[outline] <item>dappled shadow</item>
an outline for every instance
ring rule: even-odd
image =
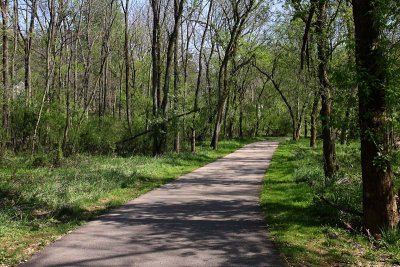
[[[0,187],[0,208],[2,215],[6,218],[19,221],[21,225],[31,226],[33,230],[42,223],[48,224],[57,224],[61,222],[65,222],[74,223],[79,221],[92,219],[97,216],[105,212],[104,210],[92,209],[88,209],[81,206],[81,202],[60,202],[63,200],[68,200],[69,187],[67,185],[56,192],[45,192],[52,193],[54,198],[60,201],[56,204],[43,197],[43,192],[31,192],[18,188],[18,181],[7,186]],[[146,187],[150,184],[161,184],[174,178],[169,176],[161,179],[133,174],[134,175],[125,175],[122,171],[112,170],[87,170],[86,172],[87,177],[95,177],[100,175],[107,181],[112,181],[114,188],[119,188],[134,187],[138,190]],[[30,187],[29,182],[24,181],[29,190],[33,191],[34,187]],[[64,182],[68,183],[69,177],[65,177]],[[106,205],[113,205],[113,203],[106,203]],[[47,220],[52,217],[51,221]],[[72,172],[71,176],[75,175]]]
[[[248,146],[236,153],[208,165],[144,195],[137,199],[111,211],[61,239],[35,256],[26,266],[187,266],[281,266],[282,262],[275,251],[274,246],[268,239],[258,200],[262,178],[271,157],[271,152],[276,146],[264,142]]]

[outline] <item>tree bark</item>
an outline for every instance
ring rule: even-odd
[[[240,1],[233,0],[231,3],[232,4],[233,20],[234,20],[233,25],[230,31],[229,41],[225,49],[224,56],[221,64],[219,69],[218,80],[218,89],[219,91],[218,96],[217,111],[215,115],[215,124],[211,143],[211,147],[216,150],[218,147],[218,142],[220,133],[223,114],[229,94],[228,81],[228,75],[227,70],[229,61],[235,56],[238,42],[240,36],[241,36],[243,29],[248,17],[257,3],[255,1],[251,0],[243,11],[240,11]]]
[[[129,0],[125,0],[124,15],[125,30],[124,31],[124,49],[125,71],[125,86],[126,108],[126,114],[128,129],[131,135],[132,133],[132,120],[130,106],[131,105],[130,100],[129,80],[130,76],[129,45],[129,38],[128,34],[129,28],[128,14],[129,4]]]
[[[328,53],[329,49],[327,33],[327,0],[322,0],[317,2],[317,21],[316,26],[318,58],[319,62],[318,67],[318,74],[321,96],[321,109],[320,113],[322,125],[323,151],[324,161],[324,166],[325,178],[332,178],[338,169],[338,166],[336,162],[336,156],[335,139],[331,122],[332,105],[330,84],[329,83],[327,70],[328,66]]]
[[[315,91],[312,109],[310,116],[310,147],[314,148],[316,144],[317,133],[316,120],[317,116],[318,108],[320,97],[320,93],[319,89]]]
[[[180,135],[179,122],[179,118],[174,117],[178,114],[179,100],[179,79],[178,52],[178,42],[176,42],[174,49],[174,91],[173,104],[174,118],[173,122],[174,132],[174,151],[177,153],[181,152],[180,151]]]
[[[8,33],[8,14],[9,0],[1,0],[2,24],[2,31],[3,31],[2,35],[3,43],[2,49],[3,53],[2,61],[3,65],[2,73],[3,83],[3,116],[2,121],[3,127],[8,137],[10,131],[10,106],[9,108],[10,100],[10,96],[9,73],[9,46],[8,40],[9,42]]]
[[[307,138],[308,136],[308,126],[307,119],[305,119],[304,124],[304,138]]]
[[[159,111],[161,94],[160,90],[161,84],[161,46],[160,40],[161,36],[160,29],[160,0],[151,0],[152,13],[153,17],[152,38],[152,49],[151,53],[152,59],[152,89],[153,111],[153,117],[157,120],[159,116]],[[161,153],[160,140],[160,128],[157,122],[154,126],[153,135],[153,154],[155,155]]]
[[[199,108],[199,95],[201,82],[203,66],[202,61],[204,45],[211,17],[213,4],[213,0],[209,1],[209,10],[208,8],[207,18],[203,34],[202,35],[200,46],[198,62],[198,73],[196,85],[194,104],[193,108],[196,112],[193,114],[192,123],[191,146],[191,151],[192,153],[196,153],[196,132],[195,123],[197,112]]]
[[[35,146],[37,141],[38,135],[39,126],[41,121],[42,115],[46,100],[50,101],[50,98],[48,96],[50,93],[50,89],[52,85],[55,67],[53,61],[53,56],[56,28],[55,30],[56,22],[56,13],[55,0],[50,0],[49,3],[49,23],[47,31],[46,59],[46,73],[45,78],[46,76],[45,88],[40,106],[37,120],[35,126],[34,133],[32,141],[32,154],[35,150]]]
[[[29,29],[24,41],[24,84],[26,96],[26,101],[27,105],[30,105],[32,97],[31,78],[31,59],[32,41],[35,22],[36,12],[36,0],[32,0],[31,15],[30,14]]]
[[[356,58],[358,77],[359,116],[361,135],[361,158],[363,189],[363,213],[365,226],[375,237],[379,237],[382,228],[389,227],[394,227],[399,223],[399,218],[393,184],[393,173],[387,156],[390,151],[388,127],[388,109],[386,103],[388,66],[384,53],[383,41],[380,36],[384,29],[383,13],[385,2],[370,0],[353,0],[353,13],[355,24]]]
[[[18,27],[19,23],[18,18],[19,20],[18,11],[18,0],[14,0],[13,3],[13,19],[12,17],[13,23],[13,47],[11,59],[10,81],[10,83],[11,88],[13,88],[15,84],[15,60],[17,55],[18,43],[19,38],[18,37]],[[12,98],[14,97],[13,95]]]

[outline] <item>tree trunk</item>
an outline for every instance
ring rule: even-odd
[[[304,125],[304,138],[307,138],[308,136],[308,124],[306,119],[305,118]]]
[[[295,139],[297,142],[300,138],[301,126],[301,122],[302,121],[298,122],[295,132]]]
[[[202,35],[199,53],[198,64],[198,74],[197,78],[195,96],[194,105],[193,107],[195,112],[192,119],[192,125],[191,146],[191,151],[192,153],[196,153],[196,134],[195,123],[196,117],[199,107],[199,95],[201,82],[202,72],[203,67],[202,60],[204,45],[206,37],[206,35],[209,25],[211,17],[213,2],[213,0],[211,0],[209,4],[209,7],[207,15],[207,19],[203,34]]]
[[[211,142],[211,146],[214,150],[218,149],[218,145],[219,137],[221,129],[221,125],[223,117],[223,113],[225,109],[227,99],[228,95],[227,84],[227,60],[226,58],[226,62],[223,62],[220,68],[218,82],[218,87],[220,91],[219,97],[218,100],[216,116],[215,121],[215,125],[213,133],[212,141]]]
[[[244,138],[243,123],[243,108],[241,104],[239,108],[240,109],[239,114],[239,136],[240,138]]]
[[[10,101],[10,97],[9,74],[9,56],[8,51],[9,53],[8,42],[8,8],[9,4],[8,0],[1,0],[2,23],[3,37],[2,35],[3,43],[3,55],[2,59],[3,67],[2,71],[3,85],[3,117],[2,119],[3,127],[8,137],[10,128],[10,109],[9,105]]]
[[[365,226],[375,237],[379,237],[382,228],[389,227],[394,227],[398,224],[399,219],[393,185],[393,175],[390,162],[387,158],[390,148],[389,144],[387,107],[385,98],[387,93],[387,63],[384,53],[383,41],[381,37],[385,23],[381,21],[384,17],[383,10],[389,10],[382,6],[387,3],[368,0],[353,0],[353,12],[355,24],[356,57],[358,76],[359,117],[361,134],[361,158],[363,189],[363,213]]]
[[[179,100],[178,102],[179,92],[179,78],[178,57],[178,41],[175,42],[174,51],[174,63],[173,61],[174,69],[174,88],[173,107],[174,117],[173,121],[174,135],[174,151],[177,153],[181,152],[180,151],[180,137],[179,122],[179,118],[175,117],[178,115],[178,108]],[[177,29],[177,35],[179,35],[179,26]]]
[[[124,15],[125,28],[124,33],[124,49],[125,71],[125,86],[126,108],[126,112],[128,128],[129,131],[132,135],[132,122],[130,106],[130,99],[129,84],[130,72],[129,51],[129,38],[128,33],[129,25],[128,18],[129,0],[125,0]]]
[[[323,0],[317,2],[317,12],[318,16],[317,19],[316,30],[318,41],[317,45],[319,65],[318,66],[318,75],[321,94],[321,109],[320,113],[322,125],[323,151],[324,161],[324,170],[326,179],[334,176],[338,168],[336,161],[335,139],[331,123],[331,91],[329,83],[327,70],[328,66],[328,53],[329,49],[327,35],[327,1]]]
[[[30,19],[28,32],[25,38],[24,39],[24,48],[25,52],[24,57],[24,83],[26,98],[26,102],[29,106],[32,98],[31,79],[31,58],[32,40],[34,28],[35,23],[34,25],[36,14],[36,0],[33,0],[32,3]]]
[[[314,99],[312,107],[312,109],[310,117],[310,147],[314,148],[316,144],[317,133],[316,122],[318,107],[320,96],[319,89],[315,92],[314,97]]]
[[[72,121],[70,103],[70,76],[72,65],[72,58],[73,60],[72,49],[68,47],[70,46],[67,46],[67,50],[69,48],[69,53],[68,66],[67,73],[66,92],[66,119],[63,136],[62,147],[62,151],[64,155],[65,153],[67,148],[68,136]]]
[[[18,11],[18,0],[14,0],[13,3],[13,47],[11,59],[11,67],[10,76],[11,84],[11,88],[13,88],[15,84],[15,60],[17,55],[18,41],[19,40],[18,36],[18,22],[19,24],[18,18],[19,20]]]
[[[244,10],[240,11],[239,4],[240,6],[240,1],[233,1],[232,6],[232,10],[235,15],[233,17],[233,25],[230,31],[229,35],[229,41],[225,49],[223,59],[219,70],[218,81],[218,91],[219,89],[218,98],[217,109],[215,121],[215,125],[214,129],[211,143],[211,147],[216,150],[218,147],[218,143],[222,120],[223,118],[223,112],[225,108],[227,99],[229,95],[228,80],[228,76],[227,71],[229,60],[235,57],[238,42],[243,30],[245,24],[249,15],[252,11],[257,2],[251,0]]]
[[[160,55],[161,51],[160,28],[160,1],[156,0],[151,0],[152,13],[153,17],[152,40],[152,49],[151,53],[152,57],[152,88],[153,110],[153,117],[157,120],[159,116],[159,112],[161,93],[160,94],[161,72],[161,57]],[[161,153],[161,149],[159,144],[160,134],[160,128],[157,122],[153,126],[153,154],[155,155]]]

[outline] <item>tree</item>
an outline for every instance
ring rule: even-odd
[[[26,35],[23,35],[20,29],[19,24],[18,26],[24,45],[24,84],[27,104],[30,105],[31,99],[32,98],[31,73],[32,44],[34,31],[36,12],[37,5],[36,0],[32,0],[31,5],[31,10],[29,18],[29,23],[25,26],[27,30]],[[30,5],[26,5],[27,7]]]
[[[393,190],[393,174],[389,158],[390,151],[388,125],[388,110],[386,97],[388,88],[387,78],[387,62],[385,57],[382,33],[385,26],[385,18],[388,2],[375,0],[353,0],[353,12],[355,27],[356,59],[357,65],[360,132],[361,136],[361,156],[363,191],[363,213],[365,226],[374,236],[379,236],[383,227],[394,227],[398,224],[399,220],[395,196]]]
[[[194,100],[193,109],[195,112],[193,116],[192,120],[191,147],[191,152],[194,153],[196,152],[196,133],[195,124],[196,116],[199,111],[199,96],[202,76],[203,64],[202,65],[203,57],[204,44],[205,42],[207,33],[211,18],[213,5],[213,0],[210,0],[208,9],[206,22],[204,28],[204,30],[202,35],[199,49],[198,62],[198,74],[196,83],[195,96]]]
[[[224,52],[219,69],[218,76],[218,97],[217,108],[215,116],[215,124],[212,137],[211,146],[213,149],[217,149],[223,116],[229,94],[228,78],[228,65],[231,59],[235,57],[239,40],[248,20],[250,14],[256,9],[259,2],[253,0],[243,3],[241,1],[231,0],[229,2],[230,14],[232,17],[225,18],[228,20],[233,20],[231,25],[228,26],[229,30],[228,41],[224,48]]]
[[[8,33],[8,10],[9,4],[8,0],[2,0],[0,1],[2,16],[2,35],[3,45],[2,49],[3,55],[2,60],[3,66],[2,70],[3,86],[3,116],[2,120],[4,129],[8,136],[10,129],[10,96],[9,73],[9,45],[8,40],[9,42]]]
[[[328,31],[327,9],[328,1],[326,0],[316,1],[316,9],[317,17],[316,26],[318,58],[319,62],[318,65],[318,76],[320,88],[321,102],[321,109],[320,113],[322,125],[323,152],[324,158],[324,169],[326,178],[330,178],[334,175],[338,168],[336,161],[335,137],[332,125],[332,103],[331,86],[328,77],[328,62],[329,58]]]
[[[129,87],[130,89],[129,83],[130,75],[129,44],[129,25],[128,16],[129,4],[129,0],[125,0],[125,6],[121,3],[122,8],[123,6],[124,18],[125,27],[124,32],[124,49],[125,71],[125,87],[126,107],[126,111],[128,128],[130,133],[132,133],[132,122],[130,106],[131,105],[130,98],[130,92]]]

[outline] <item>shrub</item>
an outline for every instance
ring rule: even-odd
[[[88,152],[105,154],[106,153],[113,153],[116,148],[116,142],[120,140],[122,133],[126,131],[123,123],[111,117],[104,117],[101,121],[97,120],[89,120],[82,125],[80,131],[75,133],[75,137],[77,138],[76,142],[80,152]]]

